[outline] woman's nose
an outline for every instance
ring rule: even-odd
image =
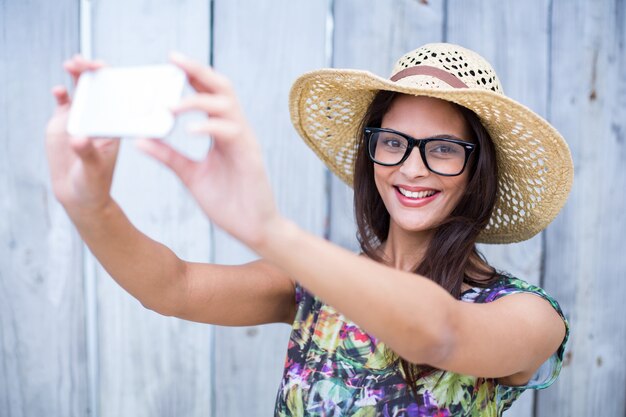
[[[414,147],[408,157],[400,166],[400,170],[405,176],[409,178],[420,177],[428,175],[430,172],[423,161],[422,156],[418,147]]]

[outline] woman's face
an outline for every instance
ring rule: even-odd
[[[374,177],[377,188],[390,215],[391,228],[397,227],[406,231],[422,232],[432,230],[451,214],[460,199],[468,182],[468,171],[467,167],[461,175],[449,177],[438,175],[428,170],[421,158],[419,150],[416,146],[409,156],[401,165],[388,167],[374,164]],[[443,100],[421,96],[399,95],[393,102],[389,110],[382,119],[381,127],[393,129],[419,139],[440,135],[445,135],[462,140],[471,141],[471,130],[461,113],[451,104]],[[419,193],[417,197],[403,195],[406,191]]]

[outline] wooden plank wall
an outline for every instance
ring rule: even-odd
[[[575,167],[574,187],[568,203],[555,224],[546,232],[545,263],[546,289],[557,297],[570,314],[574,334],[567,353],[569,363],[555,389],[547,390],[538,405],[538,412],[544,415],[597,415],[626,416],[626,347],[626,305],[623,300],[626,293],[626,258],[623,254],[626,230],[625,202],[626,178],[624,163],[626,152],[626,8],[623,0],[598,1],[572,0],[554,0],[552,15],[552,78],[549,104],[550,118],[568,140],[572,149]]]
[[[79,48],[79,17],[78,0],[61,0],[57,2],[0,1],[0,416],[12,417],[89,415],[88,382],[86,348],[85,313],[80,242],[63,210],[52,198],[43,143],[44,127],[52,109],[50,89],[53,84],[66,81],[60,62]]]
[[[625,243],[626,219],[624,215],[626,108],[625,0],[537,0],[505,3],[497,0],[308,0],[304,1],[184,0],[176,2],[101,0],[20,1],[0,0],[0,345],[0,416],[201,416],[271,416],[285,356],[290,327],[283,324],[235,328],[204,325],[164,317],[147,310],[125,292],[92,260],[51,192],[43,145],[43,130],[53,108],[50,86],[70,80],[60,68],[63,59],[80,50],[80,38],[92,41],[82,49],[114,65],[162,63],[171,48],[211,64],[231,78],[246,112],[260,139],[280,210],[307,230],[356,251],[351,190],[329,174],[297,137],[289,123],[286,94],[299,73],[323,66],[362,68],[387,77],[393,62],[403,53],[426,42],[450,41],[475,49],[494,64],[506,92],[551,121],[570,143],[576,170],[574,186],[567,206],[547,231],[522,244],[480,247],[493,264],[542,287],[557,298],[570,320],[572,333],[560,379],[546,391],[526,391],[507,415],[522,417],[607,415],[626,416],[626,326],[625,322],[626,258],[619,253]],[[231,264],[247,262],[256,256],[207,221],[172,174],[123,143],[112,192],[134,224],[147,235],[166,244],[185,260]],[[208,140],[188,140],[180,127],[199,115],[185,116],[169,140],[191,156],[200,157],[208,148]]]

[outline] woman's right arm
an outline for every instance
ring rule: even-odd
[[[167,247],[149,238],[134,227],[110,195],[111,182],[119,148],[119,139],[79,138],[70,136],[66,129],[71,100],[65,87],[57,86],[52,90],[57,102],[57,107],[46,128],[46,148],[54,194],[63,206],[91,251],[111,276],[125,289],[146,307],[165,315],[176,316],[187,320],[233,326],[280,322],[291,323],[295,314],[294,283],[285,272],[262,260],[238,266],[217,265],[186,262],[180,259]],[[63,64],[76,83],[82,72],[99,68],[104,64],[75,57]]]
[[[110,204],[97,211],[81,212],[68,208],[68,213],[84,241],[101,264],[120,286],[141,302],[143,306],[161,314],[191,321],[228,326],[241,326],[280,322],[291,324],[294,320],[296,307],[294,283],[285,272],[262,259],[242,265],[223,265],[189,262],[180,259],[166,246],[150,238],[135,228],[115,201],[111,200]]]

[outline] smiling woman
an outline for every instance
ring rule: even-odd
[[[367,348],[357,350],[348,365],[333,351],[354,324],[304,288],[298,287],[298,308],[277,409],[279,415],[298,415],[291,406],[296,395],[307,399],[306,409],[351,415],[376,409],[376,415],[466,415],[501,415],[525,389],[549,387],[559,373],[570,328],[557,302],[542,289],[493,269],[476,249],[476,242],[508,242],[524,240],[546,226],[564,203],[571,184],[572,167],[567,146],[558,133],[536,115],[504,96],[492,67],[475,53],[454,45],[432,43],[407,54],[399,60],[389,81],[363,71],[326,69],[307,74],[297,80],[291,94],[292,121],[305,141],[339,177],[354,187],[354,205],[362,256],[398,270],[413,272],[438,284],[457,301],[450,307],[432,300],[428,290],[406,295],[407,305],[397,308],[417,321],[414,345],[433,334],[429,351],[413,354],[390,345],[391,339],[368,338]],[[317,387],[325,374],[316,364],[334,363],[334,389],[347,395],[328,404],[329,397],[298,392],[290,375],[306,376],[305,386]],[[538,150],[552,165],[543,171],[531,158]],[[527,181],[542,185],[540,197],[523,192]],[[324,324],[332,314],[339,315],[331,332]],[[328,337],[309,341],[305,335],[320,332]],[[554,197],[545,193],[560,183],[563,187]],[[549,137],[536,137],[532,130],[550,131]],[[308,345],[308,357],[303,358],[299,347]],[[335,115],[355,114],[349,122]],[[447,324],[437,321],[441,314],[448,317]],[[386,283],[381,275],[378,284],[382,290]],[[354,366],[354,356],[365,366]]]
[[[403,416],[501,415],[525,389],[549,387],[559,373],[570,328],[557,302],[540,288],[494,270],[476,250],[476,242],[513,242],[527,239],[547,226],[564,204],[572,182],[572,165],[568,147],[558,132],[532,111],[503,95],[495,72],[482,57],[454,44],[428,44],[400,58],[389,80],[363,71],[327,69],[305,74],[295,82],[290,97],[291,120],[304,140],[337,175],[355,188],[354,201],[362,253],[357,255],[302,230],[278,213],[257,140],[242,112],[229,80],[210,68],[179,55],[170,57],[184,72],[197,93],[182,100],[172,111],[175,116],[191,111],[202,111],[209,117],[191,132],[213,137],[212,148],[200,162],[188,158],[162,141],[146,139],[136,142],[141,149],[174,171],[211,221],[258,253],[263,259],[244,265],[229,266],[187,262],[134,228],[109,193],[120,143],[114,139],[73,138],[66,129],[71,100],[63,86],[52,89],[59,105],[48,125],[46,141],[53,189],[92,252],[119,284],[153,311],[194,321],[232,326],[282,322],[293,325],[284,372],[276,400],[276,416]],[[76,57],[65,64],[76,81],[82,73],[105,65]]]

